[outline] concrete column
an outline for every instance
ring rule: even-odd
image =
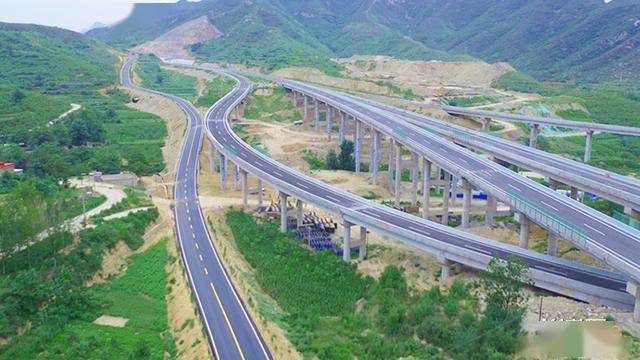
[[[344,262],[350,262],[350,248],[351,228],[352,224],[348,222],[345,221],[343,224],[344,229],[343,234],[343,258]]]
[[[411,199],[412,203],[412,206],[417,206],[417,198],[419,175],[419,159],[418,154],[414,153],[412,155],[412,195]]]
[[[640,212],[639,212],[635,210],[631,207],[629,206],[625,206],[624,209],[624,214],[635,220],[636,220],[640,221]]]
[[[308,115],[308,98],[305,94],[304,96],[304,121],[306,122]]]
[[[226,190],[226,168],[227,162],[226,158],[224,154],[220,153],[220,187],[222,191]]]
[[[431,184],[431,162],[425,158],[423,158],[422,173],[422,181],[423,203],[422,216],[424,219],[428,219],[429,215],[430,194]]]
[[[627,291],[631,293],[634,296],[635,300],[634,306],[633,319],[636,323],[640,322],[640,286],[636,283],[628,283],[627,286]]]
[[[234,187],[235,191],[239,191],[240,189],[240,168],[236,163],[234,173]]]
[[[341,144],[344,142],[345,138],[346,116],[344,112],[341,112],[341,116],[339,134],[339,143]]]
[[[470,224],[470,214],[472,194],[472,188],[470,184],[464,179],[462,179],[463,197],[462,228],[468,228]]]
[[[557,245],[558,239],[556,235],[551,233],[549,233],[548,238],[547,255],[553,256],[557,256]]]
[[[395,205],[398,206],[400,205],[401,187],[402,163],[402,145],[397,144],[396,148],[395,169]]]
[[[395,164],[394,159],[394,143],[395,143],[394,139],[390,138],[389,141],[388,163],[388,191],[393,193],[394,173]]]
[[[356,174],[360,172],[360,165],[361,161],[360,157],[361,137],[362,127],[362,123],[357,119],[354,121],[356,122],[355,133],[355,137],[354,141],[355,147],[354,151],[355,163],[355,170]]]
[[[299,199],[297,199],[296,206],[296,212],[297,228],[298,228],[302,227],[303,223],[304,212],[303,211],[303,201]]]
[[[528,249],[529,245],[530,231],[530,222],[529,218],[527,218],[525,214],[521,213],[519,213],[520,230],[519,239],[519,245],[521,248]]]
[[[457,177],[453,177],[452,179],[451,190],[451,204],[454,208],[456,206],[457,200],[458,186],[459,180]]]
[[[586,163],[590,161],[591,153],[592,149],[593,131],[589,130],[586,133],[586,140],[584,156],[584,162]]]
[[[263,183],[261,179],[258,179],[257,185],[258,191],[258,206],[263,206]]]
[[[281,232],[287,232],[288,230],[288,214],[287,203],[288,195],[281,191],[279,192],[280,202],[280,206],[281,224],[280,228]]]
[[[539,126],[539,124],[532,124],[531,126],[530,137],[530,141],[529,146],[535,148],[537,147],[537,141]]]
[[[482,121],[482,130],[489,130],[490,128],[491,118],[483,118]]]
[[[453,262],[447,259],[445,259],[441,261],[440,262],[442,266],[441,271],[441,280],[445,280],[449,278],[450,276],[451,268],[453,264]]]
[[[216,163],[217,151],[214,145],[210,142],[208,142],[209,149],[210,151],[209,155],[210,163],[210,171],[212,174],[216,172]]]
[[[326,116],[327,127],[327,131],[328,141],[331,142],[332,129],[332,125],[331,121],[332,117],[332,108],[328,106]]]
[[[487,199],[487,206],[485,218],[485,225],[488,226],[492,226],[493,224],[493,218],[496,214],[497,202],[494,196],[488,194]]]
[[[373,185],[377,185],[377,177],[379,165],[379,152],[380,138],[380,134],[377,130],[373,129],[373,143],[371,144],[371,148],[370,171],[372,174],[372,181]]]
[[[572,186],[570,189],[570,197],[575,200],[578,200],[579,198],[578,194],[578,190],[577,188]]]
[[[367,229],[361,225],[360,230],[360,242],[359,253],[359,257],[362,261],[366,256],[367,248]]]
[[[314,129],[317,130],[319,129],[319,107],[318,100],[316,99],[314,99]]]
[[[241,180],[243,196],[243,206],[248,206],[248,185],[247,172],[243,170],[241,170]]]
[[[450,194],[451,190],[451,175],[444,171],[444,184],[443,207],[443,213],[441,223],[444,225],[448,225],[449,213]]]
[[[294,107],[297,107],[298,106],[297,102],[297,98],[296,94],[297,95],[296,91],[292,91],[293,97],[293,103]]]

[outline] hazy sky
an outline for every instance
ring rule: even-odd
[[[165,2],[176,2],[176,0],[9,0],[1,0],[0,5],[0,22],[31,23],[60,27],[78,31],[82,31],[90,27],[96,22],[111,24],[125,18],[132,9],[132,4],[138,2],[150,2],[154,3]]]

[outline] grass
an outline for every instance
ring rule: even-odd
[[[293,122],[302,118],[302,116],[291,102],[289,97],[283,88],[270,88],[263,90],[255,90],[249,95],[245,101],[245,106],[243,114],[244,118],[266,122]]]
[[[197,98],[195,105],[201,107],[209,107],[211,106],[225,95],[232,90],[235,85],[235,81],[225,76],[215,75],[214,78],[206,83],[206,88],[203,95]]]
[[[452,106],[469,107],[481,105],[486,105],[490,104],[499,103],[502,101],[501,98],[494,96],[471,96],[469,97],[453,97],[445,98],[447,103]]]
[[[98,214],[94,215],[93,219],[98,220],[102,219],[105,217],[128,210],[136,208],[143,207],[153,206],[153,202],[148,198],[144,191],[144,188],[140,189],[135,187],[127,187],[123,190],[126,194],[126,197],[122,200],[111,207],[103,211]]]
[[[141,55],[135,69],[136,73],[142,80],[142,86],[148,88],[178,96],[193,102],[196,97],[196,78],[173,71],[165,69],[160,66],[160,60],[154,55]]]
[[[55,358],[66,359],[82,358],[95,359],[120,359],[133,358],[164,359],[166,351],[170,358],[175,357],[176,350],[170,335],[166,330],[168,326],[166,303],[164,297],[166,290],[166,274],[164,268],[168,260],[166,245],[166,238],[153,246],[143,253],[132,256],[128,262],[127,272],[123,275],[112,279],[107,284],[94,286],[95,291],[107,300],[107,305],[102,310],[105,314],[128,318],[126,326],[122,328],[109,327],[84,321],[74,321],[47,345],[47,352]],[[147,348],[149,356],[141,356],[141,348]]]

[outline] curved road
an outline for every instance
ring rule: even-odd
[[[188,102],[178,97],[138,87],[131,80],[131,68],[136,59],[132,56],[124,64],[120,73],[121,83],[126,87],[167,97],[176,102],[189,118],[189,126],[177,165],[174,189],[174,214],[179,244],[190,284],[195,295],[210,345],[217,359],[272,359],[270,352],[247,311],[245,305],[238,295],[222,263],[210,236],[198,201],[197,184],[198,155],[202,145],[203,129],[203,119],[199,112]],[[246,89],[238,86],[211,108],[225,110],[225,99],[241,95]]]

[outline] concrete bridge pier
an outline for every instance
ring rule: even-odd
[[[427,220],[429,217],[430,193],[431,185],[431,162],[425,158],[423,158],[422,171],[422,188],[423,200],[422,217]]]
[[[634,306],[633,319],[636,323],[640,322],[640,285],[634,282],[627,282],[626,291],[630,294],[634,296],[635,300]]]
[[[537,147],[537,140],[539,129],[539,124],[531,124],[530,140],[529,145],[530,147],[535,148]]]
[[[227,162],[226,157],[224,154],[220,153],[220,188],[222,191],[226,190],[226,168]]]
[[[624,214],[635,220],[640,221],[640,212],[639,212],[635,210],[631,207],[629,206],[625,206],[624,209]]]
[[[402,162],[402,145],[398,143],[396,147],[395,168],[395,184],[394,188],[395,200],[395,205],[398,206],[400,205],[401,187]]]
[[[344,229],[343,230],[343,261],[348,263],[349,261],[350,263],[350,248],[351,228],[352,224],[344,220],[343,225]]]
[[[263,205],[263,184],[262,179],[258,178],[257,184],[258,192],[258,206],[262,207]]]
[[[297,107],[298,105],[297,97],[297,93],[296,91],[292,91],[293,99],[293,103],[294,107]]]
[[[451,269],[454,264],[452,261],[445,258],[444,258],[439,260],[439,261],[441,265],[441,276],[440,280],[447,280],[451,275]]]
[[[355,122],[355,136],[354,141],[355,149],[354,147],[355,168],[355,172],[356,174],[360,173],[361,158],[360,157],[361,149],[362,123],[363,122],[359,121],[356,117]]]
[[[390,138],[389,141],[388,163],[388,190],[390,193],[393,192],[394,174],[395,163],[394,160],[395,155],[394,154],[394,144],[395,142],[393,138]]]
[[[359,259],[363,260],[364,259],[366,258],[367,248],[367,231],[366,227],[362,226],[360,228],[360,240],[359,255]]]
[[[497,208],[497,202],[495,197],[491,195],[487,195],[487,206],[485,218],[485,225],[488,226],[492,226],[493,224],[493,217],[495,216]]]
[[[444,171],[444,180],[445,186],[444,184],[443,207],[443,211],[441,223],[443,225],[448,225],[449,215],[450,196],[451,188],[451,175]]]
[[[339,132],[339,143],[341,144],[344,142],[345,138],[346,116],[344,112],[340,112],[341,116]]]
[[[235,164],[234,173],[234,189],[235,191],[239,191],[240,189],[240,169],[239,165]]]
[[[304,115],[304,121],[306,122],[308,115],[308,98],[305,94],[304,97],[304,101],[303,105],[304,107],[303,111]]]
[[[521,226],[520,225],[519,243],[519,247],[525,249],[529,249],[530,229],[530,220],[526,216],[526,215],[522,213],[518,213],[518,220]]]
[[[280,227],[280,231],[284,233],[288,231],[288,211],[287,204],[288,196],[285,192],[279,191],[280,205],[280,218],[281,222]]]
[[[318,100],[316,99],[314,99],[314,129],[317,131],[319,128],[319,107]]]
[[[214,145],[210,142],[208,142],[209,149],[210,171],[212,174],[216,172],[216,165],[217,151]]]
[[[419,157],[417,153],[412,153],[411,173],[412,183],[412,190],[411,201],[413,207],[417,206],[418,185],[419,167]]]
[[[303,202],[301,199],[297,199],[296,204],[296,216],[297,228],[299,228],[303,226],[304,212],[303,210],[304,206]]]
[[[372,181],[373,185],[377,185],[377,179],[379,164],[379,154],[380,138],[380,134],[378,130],[372,129],[372,136],[373,138],[371,146],[371,150],[370,167],[369,171],[371,172],[372,176]]]
[[[556,235],[551,233],[549,233],[548,238],[547,251],[547,255],[553,256],[557,256],[557,247],[558,239]]]
[[[241,179],[243,198],[243,206],[248,206],[248,175],[246,171],[244,170],[240,170],[241,175]]]
[[[584,156],[584,162],[587,163],[590,161],[591,153],[592,149],[593,133],[595,133],[591,130],[586,131],[586,140]]]
[[[481,119],[482,129],[483,130],[490,130],[491,118],[486,118],[486,117]]]
[[[462,179],[463,199],[462,222],[462,228],[468,228],[470,225],[470,214],[472,195],[472,187],[470,183],[466,179]]]
[[[578,189],[577,188],[572,186],[570,189],[570,197],[575,200],[579,200],[578,191]]]
[[[333,109],[329,106],[328,105],[326,114],[327,130],[328,141],[331,142],[332,136],[332,115]]]

